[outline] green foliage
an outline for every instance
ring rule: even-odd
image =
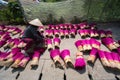
[[[6,7],[1,10],[0,9],[0,13],[1,17],[0,15],[0,21],[3,22],[4,22],[4,24],[15,24],[24,23],[23,18],[23,17],[20,6],[18,4],[15,0],[14,2],[8,2],[10,3],[6,6],[8,7]],[[5,22],[6,22],[7,23],[5,23]]]

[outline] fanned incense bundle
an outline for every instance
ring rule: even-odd
[[[70,55],[70,51],[67,49],[65,49],[61,51],[60,56],[64,61],[66,63],[67,67],[69,67],[73,68],[73,66]]]
[[[96,58],[97,58],[98,49],[97,51],[97,49],[93,47],[91,51],[90,50],[90,54],[88,58],[88,62],[94,63]]]
[[[75,69],[80,70],[84,68],[85,68],[86,64],[84,58],[83,57],[83,53],[81,52],[77,52],[76,55],[75,64],[74,65]]]

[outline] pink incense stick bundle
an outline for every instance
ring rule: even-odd
[[[71,61],[70,56],[70,51],[67,49],[65,49],[61,51],[60,56],[65,62],[66,63],[69,61]]]
[[[10,38],[11,38],[8,32],[7,32],[1,36],[0,40],[2,41],[6,41]]]
[[[98,55],[103,65],[103,66],[110,67],[111,67],[109,62],[106,57],[104,51],[100,50],[98,50]]]
[[[32,56],[31,66],[33,67],[34,66],[38,66],[39,65],[39,61],[40,55],[44,52],[44,48],[36,48],[35,47],[34,52]]]
[[[80,34],[81,38],[85,38],[86,36],[85,35],[85,31],[83,30],[79,30],[78,33]]]
[[[89,30],[85,29],[84,32],[85,36],[88,37],[89,35]]]
[[[55,48],[59,48],[60,47],[60,43],[62,41],[58,38],[54,38],[53,41]]]
[[[66,63],[67,67],[69,67],[73,68],[72,59],[71,61],[70,52],[68,49],[65,49],[61,51],[60,56],[64,61]]]
[[[6,25],[0,25],[0,31],[4,30],[5,26]]]
[[[106,51],[104,51],[106,57],[110,64],[110,67],[114,68],[115,66],[114,60],[111,53]]]
[[[108,46],[108,49],[112,50],[110,51],[117,49],[117,48],[114,44],[114,40],[112,38],[108,37],[103,39],[102,38],[102,42],[107,48]]]
[[[107,37],[112,37],[112,31],[107,31],[105,32]]]
[[[23,57],[21,53],[20,52],[16,53],[13,57],[12,55],[10,58],[4,60],[6,61],[3,61],[1,65],[4,66],[10,66],[10,63],[11,65],[14,61],[18,61],[19,62],[22,57]]]
[[[64,24],[64,29],[67,30],[69,26],[69,24]]]
[[[50,52],[50,56],[53,60],[57,55],[58,57],[60,53],[59,49],[53,49],[55,50],[51,50]]]
[[[25,68],[25,67],[30,59],[30,57],[26,56],[25,56],[18,65],[20,67]]]
[[[6,33],[1,31],[0,33],[0,37],[4,34]]]
[[[109,40],[109,44],[106,46],[112,50],[116,50],[119,46],[120,48],[120,45],[116,42],[112,39],[114,38],[109,37],[108,40]]]
[[[21,42],[19,38],[15,38],[14,40],[14,44],[13,48],[15,45],[15,47],[19,46],[17,45],[21,43]]]
[[[60,30],[59,29],[61,38],[63,38],[65,34],[64,31],[65,30]]]
[[[55,49],[50,51],[50,54],[51,60],[52,58],[55,63],[57,62],[60,62],[60,55],[59,57],[60,53],[59,49]]]
[[[46,26],[45,30],[46,28],[46,30],[51,29],[51,24],[47,25],[49,26]]]
[[[14,44],[14,39],[10,38],[11,39],[7,40],[7,43],[10,48],[10,44],[12,47]]]
[[[47,46],[48,50],[49,50],[53,49],[52,44],[52,40],[51,39],[47,39]]]
[[[19,29],[18,28],[17,33],[21,33],[22,31],[23,30]]]
[[[77,28],[77,30],[80,30],[80,25],[78,24],[76,24]]]
[[[49,38],[53,38],[53,30],[49,30]]]
[[[70,32],[71,37],[75,37],[76,33],[76,29],[71,29]]]
[[[89,50],[88,49],[87,45],[86,40],[82,40],[82,44],[84,52],[85,51]]]
[[[77,25],[78,28],[76,29],[80,30],[80,24],[77,24]]]
[[[115,65],[116,68],[120,69],[120,55],[119,57],[118,53],[113,52],[111,53],[114,61]]]
[[[69,38],[69,31],[68,30],[64,30],[64,31],[66,38]]]
[[[91,50],[92,48],[90,40],[87,40],[85,41],[87,46],[87,50]]]
[[[94,34],[93,30],[88,31],[90,32],[90,37],[92,37],[93,38],[95,34]]]
[[[55,37],[59,37],[59,30],[54,30],[54,33]]]
[[[67,28],[68,30],[72,29],[73,25],[72,24],[68,24]]]
[[[73,24],[72,26],[71,24],[71,29],[73,29],[77,30],[78,28],[77,24]]]
[[[4,31],[6,31],[10,28],[6,26],[3,30]]]
[[[51,30],[46,30],[45,32],[45,36],[48,37],[52,38],[53,37],[52,34],[53,36],[53,31]]]
[[[61,30],[62,28],[63,30],[64,26],[63,24],[59,24]]]
[[[97,51],[97,49],[93,47],[91,51],[90,50],[90,54],[88,58],[88,62],[93,63],[94,63],[97,56],[98,49]]]
[[[99,30],[98,32],[100,36],[100,38],[105,38],[106,36],[106,34],[104,30]]]
[[[101,43],[97,41],[95,41],[95,42],[96,47],[94,48],[100,49]]]
[[[94,37],[97,38],[99,37],[99,35],[97,30],[93,30],[94,32]]]
[[[55,25],[51,25],[51,30],[54,30],[55,29]]]
[[[77,40],[75,43],[76,48],[77,46],[78,51],[83,51],[82,41],[81,40]]]
[[[89,24],[87,22],[86,25],[85,29],[89,29]]]
[[[6,60],[4,59],[11,53],[9,52],[0,52],[0,61]]]
[[[14,27],[9,27],[8,32],[13,32],[14,31]]]
[[[83,23],[81,23],[79,24],[80,28],[81,29],[85,29],[85,27]]]
[[[23,54],[20,52],[18,53],[14,56],[12,58],[14,62],[11,66],[12,68],[16,68],[20,65],[19,64],[24,57],[24,54]]]
[[[76,35],[76,29],[71,29],[70,32],[70,34]]]
[[[96,23],[92,23],[90,24],[89,25],[90,29],[96,29]]]
[[[61,51],[60,56],[64,61],[69,58],[70,58],[70,51],[67,49],[65,49]]]
[[[60,29],[60,27],[61,26],[57,25],[55,27],[56,30]]]
[[[75,69],[80,70],[84,68],[85,68],[86,64],[84,58],[83,57],[83,53],[81,52],[77,52],[76,56],[75,63],[74,65]]]
[[[5,59],[8,59],[14,56],[19,52],[20,52],[22,51],[18,48],[13,48],[8,56],[5,57]]]
[[[102,38],[101,41],[104,45],[106,45],[110,44],[109,41],[107,43],[107,39],[109,38]]]
[[[1,40],[0,43],[0,47],[4,46],[6,43],[6,41]]]
[[[86,22],[82,22],[81,24],[80,22],[80,27],[81,29],[85,29],[87,25],[87,23]]]
[[[89,26],[90,29],[95,29],[97,28],[93,26]]]
[[[39,59],[41,54],[45,51],[41,49],[44,49],[42,48],[35,48],[34,51],[32,58],[34,59],[35,58]]]
[[[95,48],[100,49],[100,44],[101,46],[100,42],[99,42],[95,39],[91,38],[90,40],[91,46]]]
[[[25,50],[25,47],[29,46],[27,45],[29,44],[25,43],[21,38],[18,43],[18,45],[16,42],[17,47]],[[29,47],[31,46],[30,44]],[[32,42],[31,43],[32,45]]]
[[[48,37],[49,35],[49,30],[45,30],[45,36]]]
[[[22,31],[18,28],[15,28],[14,31],[11,32],[12,35],[15,35],[21,32]]]

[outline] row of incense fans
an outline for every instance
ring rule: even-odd
[[[25,68],[26,64],[31,60],[29,59],[33,60],[31,62],[31,66],[32,66],[38,65],[38,61],[37,63],[36,59],[39,59],[40,56],[44,51],[46,49],[42,48],[38,49],[34,49],[33,55],[28,56],[25,52],[25,50],[27,51],[30,47],[32,43],[31,41],[26,42],[22,39],[19,37],[22,35],[22,31],[21,29],[14,26],[9,26],[1,25],[0,28],[0,48],[4,48],[4,51],[1,51],[0,49],[0,66],[7,66],[5,67],[11,66],[12,68],[16,68],[20,67]],[[19,34],[18,37],[14,37],[18,34]]]
[[[2,36],[2,32],[5,32],[11,33],[12,37],[13,36],[19,33],[22,33],[22,30],[19,28],[15,26],[10,26],[0,25],[0,33]],[[4,34],[5,33],[3,33],[3,34]]]
[[[47,30],[52,29],[53,30],[57,30],[61,29],[64,30],[77,29],[89,29],[87,28],[91,29],[95,29],[95,25],[97,24],[93,23],[89,24],[85,22],[83,22],[79,24],[64,24],[52,25],[48,25],[46,28]]]
[[[53,35],[55,35],[55,37],[59,37],[60,36],[62,38],[67,37],[68,39],[70,34],[72,36],[70,37],[75,37],[76,34],[78,29],[95,29],[96,28],[95,25],[97,24],[92,23],[88,25],[86,22],[82,22],[84,23],[76,24],[64,24],[52,25],[48,25],[44,27],[45,26],[40,26],[40,28],[39,28],[42,33],[44,31],[46,37],[53,38]]]
[[[96,25],[92,23],[93,24],[88,25],[87,23],[82,23],[80,24],[66,24],[54,25],[50,25],[46,27],[45,28],[45,32],[44,29],[43,28],[45,27],[40,27],[40,31],[43,32],[44,31],[44,35],[49,38],[58,37],[63,38],[67,37],[66,38],[72,37],[70,38],[75,38],[76,34],[78,34],[83,38],[91,37],[92,38],[99,38],[97,39],[107,37],[112,37],[112,32],[108,30],[107,31],[103,30],[98,30],[96,29]]]
[[[82,40],[79,40],[75,42],[75,46],[77,47],[78,51],[76,54],[76,57],[75,64],[73,65],[70,55],[70,50],[66,49],[60,52],[59,48],[60,48],[61,39],[58,37],[52,38],[54,39],[49,38],[46,40],[46,44],[49,51],[50,51],[50,55],[53,60],[55,63],[55,65],[60,66],[60,57],[62,58],[67,65],[68,68],[69,66],[73,68],[74,67],[77,69],[80,69],[86,66],[85,61],[83,57],[83,52],[86,51],[90,51],[90,55],[88,59],[88,61],[94,63],[94,61],[99,53],[99,57],[101,60],[101,61],[105,67],[106,66],[111,67],[111,66],[111,62],[109,62],[109,58],[107,57],[111,56],[110,59],[112,59],[114,64],[118,65],[119,65],[120,61],[118,60],[120,60],[118,52],[119,53],[120,51],[119,44],[113,40],[111,32],[106,33],[106,32],[101,30],[101,31],[94,29],[83,28],[83,29],[77,29],[78,33],[79,31],[80,30],[88,30],[89,33],[89,30],[93,30],[93,31],[95,30],[101,32],[101,34],[98,34],[102,37],[101,38],[102,43],[112,51],[115,50],[117,51],[117,53],[115,52],[108,52],[109,54],[109,56],[106,56],[106,51],[100,50],[100,47],[101,43],[95,39],[94,38]],[[30,59],[30,57],[26,57],[24,53],[24,56],[22,51],[23,47],[28,48],[26,47],[31,47],[29,46],[25,47],[25,46],[22,46],[22,48],[10,47],[12,48],[11,51],[6,53],[2,52],[1,53],[0,55],[3,55],[2,60],[5,60],[3,64],[7,65],[11,63],[15,64],[12,66],[14,67],[23,66],[23,65],[25,66]],[[45,52],[44,51],[44,49],[35,49],[33,53],[35,53],[32,56],[32,61],[30,62],[35,62],[36,58],[36,56],[38,60],[39,58],[41,53]],[[10,40],[14,42],[14,46],[15,45],[19,43],[22,44],[25,42],[23,41],[17,42],[17,40]],[[38,66],[38,62],[36,63],[31,63],[31,65],[35,65],[37,64]],[[1,33],[3,31],[6,31],[5,27],[4,29],[1,29]],[[119,66],[113,66],[115,67],[119,69]],[[1,40],[5,39],[2,36]],[[54,43],[55,48],[54,50],[53,45]],[[87,36],[85,31],[84,35]],[[21,47],[20,45],[16,47]],[[4,56],[3,54],[8,54]],[[8,37],[6,40],[9,39]],[[117,61],[117,64],[116,63],[115,61]],[[3,35],[4,34],[0,35],[3,36]],[[8,41],[8,42],[12,43],[9,41]],[[103,57],[100,57],[101,55]],[[28,42],[27,45],[29,44]],[[47,28],[46,30],[48,30]],[[64,28],[63,30],[65,30]],[[68,31],[70,31],[69,29]],[[109,38],[109,42],[108,40]],[[40,54],[38,54],[39,52]],[[108,63],[109,63],[110,63],[109,65]],[[13,31],[14,33],[14,30]],[[109,33],[111,34],[108,34]],[[58,56],[55,56],[56,55]]]

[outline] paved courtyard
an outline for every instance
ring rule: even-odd
[[[95,65],[86,65],[86,68],[82,70],[79,70],[79,71],[69,68],[68,69],[66,68],[63,69],[55,68],[55,66],[49,55],[49,53],[47,49],[43,55],[41,55],[39,62],[39,66],[37,68],[31,69],[30,66],[30,62],[29,62],[24,70],[22,69],[13,69],[9,67],[9,68],[4,67],[0,67],[0,80],[88,80],[92,80],[93,77],[93,80],[120,80],[120,70],[106,69],[108,68],[103,67],[99,59],[96,60],[94,64]],[[81,39],[80,34],[79,36],[77,33],[76,38],[62,39],[60,46],[60,50],[67,49],[69,49],[71,53],[71,56],[73,64],[75,63],[75,55],[77,51],[77,49],[74,44],[77,40]],[[116,23],[102,23],[97,25],[98,29],[111,30],[113,32],[113,36],[116,41],[119,40],[120,40],[120,24]],[[102,45],[101,48],[103,50],[109,51],[106,47]],[[87,61],[88,54],[84,54],[84,57]],[[41,79],[40,78],[40,73],[42,73]],[[64,62],[61,63],[64,65]],[[89,71],[90,75],[88,73]]]

